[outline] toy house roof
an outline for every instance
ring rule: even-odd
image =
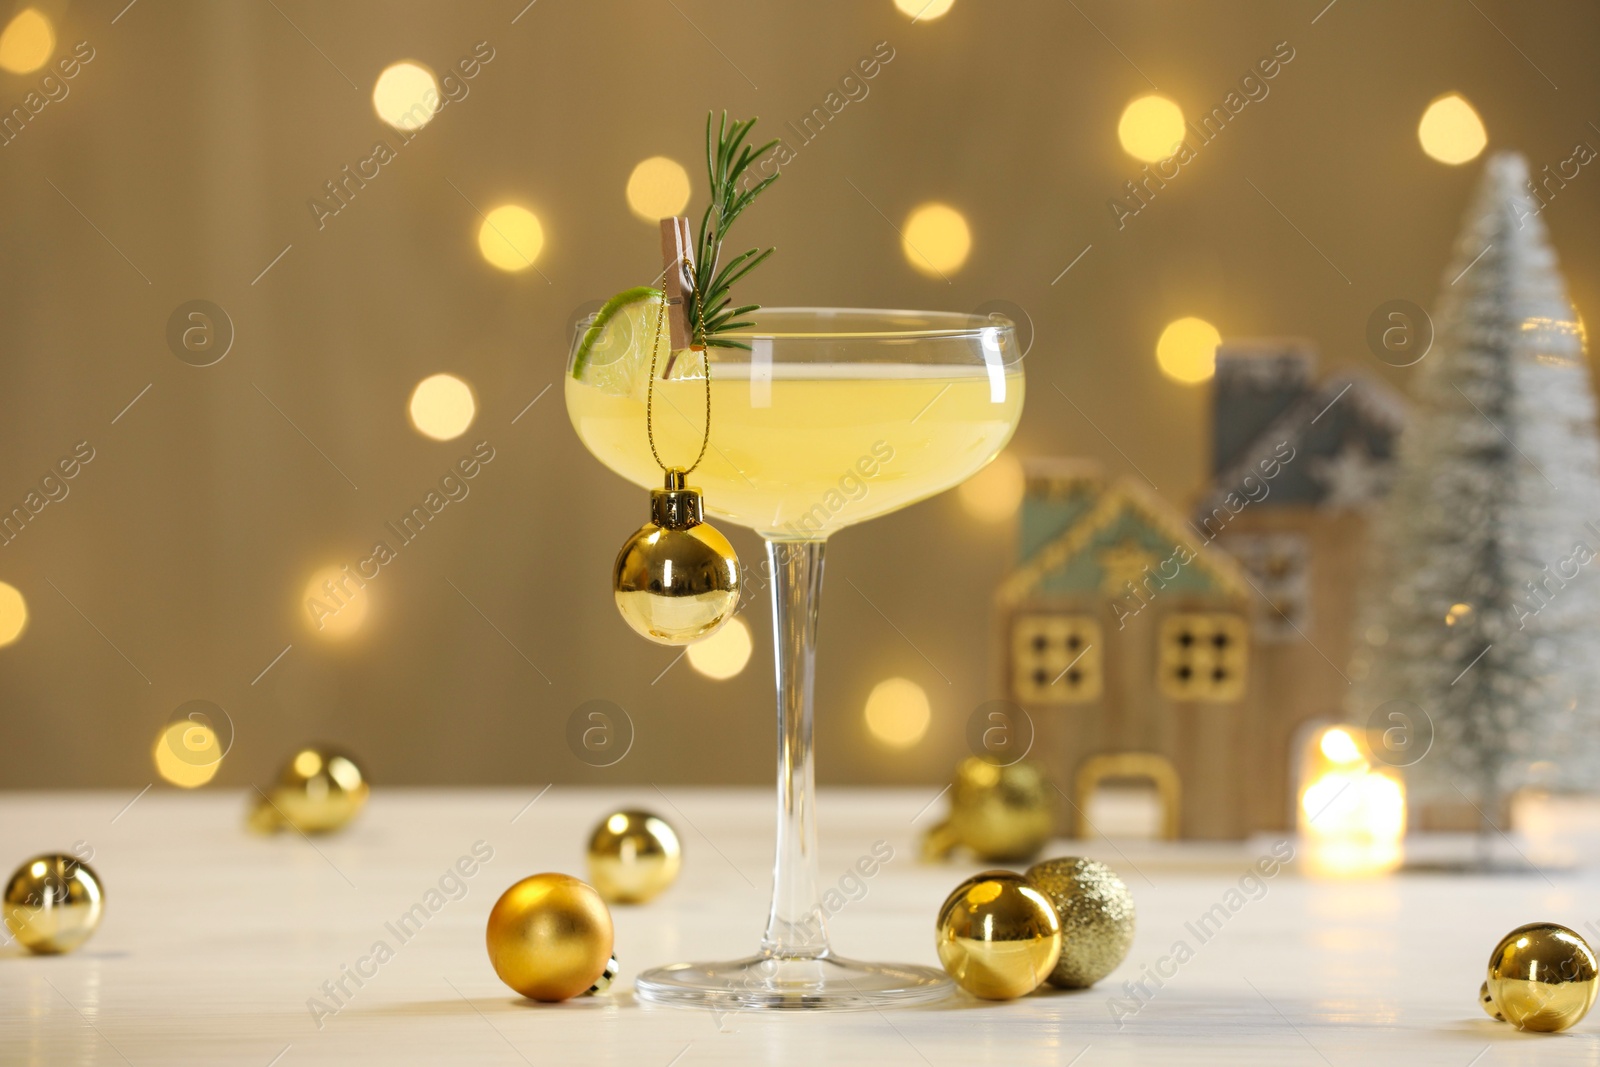
[[[1383,382],[1361,372],[1344,372],[1316,381],[1314,351],[1306,340],[1266,338],[1228,340],[1218,347],[1212,391],[1212,447],[1211,482],[1198,510],[1206,515],[1231,492],[1243,495],[1248,475],[1260,478],[1262,461],[1292,455],[1273,478],[1270,492],[1258,507],[1310,506],[1331,509],[1365,507],[1383,496],[1392,475],[1398,437],[1407,417],[1404,401]]]
[[[1237,564],[1227,556],[1202,548],[1204,539],[1187,526],[1181,514],[1154,493],[1127,478],[1109,480],[1097,465],[1080,460],[1032,462],[1028,465],[1019,550],[1020,566],[1004,581],[997,596],[1003,605],[1015,605],[1031,598],[1092,594],[1115,598],[1126,594],[1126,581],[1138,583],[1145,567],[1162,578],[1163,587],[1182,592],[1209,592],[1244,597],[1249,587]]]

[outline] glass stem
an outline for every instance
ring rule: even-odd
[[[813,690],[815,640],[823,572],[824,543],[819,541],[767,541],[766,549],[771,575],[778,720],[777,827],[772,906],[762,946],[763,954],[783,958],[824,956],[828,950],[827,934],[818,891],[817,836],[814,799]]]

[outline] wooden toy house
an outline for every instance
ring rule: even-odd
[[[1383,493],[1404,411],[1397,397],[1379,383],[1358,374],[1313,381],[1314,356],[1299,342],[1247,341],[1220,347],[1214,384],[1211,480],[1192,518],[1186,518],[1140,479],[1107,477],[1095,464],[1051,460],[1030,465],[1021,519],[1019,565],[998,591],[997,609],[1005,692],[1035,723],[1034,753],[1072,800],[1068,823],[1088,835],[1088,800],[1103,783],[1135,779],[1152,784],[1162,805],[1161,834],[1191,838],[1232,838],[1294,826],[1296,744],[1311,722],[1342,720],[1368,509]]]

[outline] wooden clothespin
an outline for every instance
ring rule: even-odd
[[[665,270],[664,292],[667,302],[667,315],[670,325],[670,342],[673,352],[690,347],[694,340],[689,321],[689,298],[694,294],[694,248],[689,219],[683,216],[660,219],[663,261]]]

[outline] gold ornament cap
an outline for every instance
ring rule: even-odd
[[[982,999],[1008,1000],[1033,992],[1056,967],[1062,948],[1062,927],[1051,901],[1023,876],[1012,871],[992,870],[970,877],[955,888],[941,907],[936,924],[936,948],[945,971],[966,991]]]
[[[682,850],[679,836],[671,825],[651,811],[627,809],[610,813],[593,829],[587,848],[590,882],[605,900],[611,903],[642,904],[652,899],[674,882],[681,868]]]
[[[664,529],[673,530],[686,530],[703,522],[703,499],[698,488],[688,487],[686,483],[687,473],[677,467],[666,470],[664,488],[651,490],[651,514],[653,524]]]
[[[1051,900],[1061,921],[1063,945],[1059,960],[1047,980],[1059,988],[1087,988],[1111,973],[1125,959],[1135,935],[1135,906],[1129,889],[1113,870],[1099,861],[1078,857],[1063,857],[1040,862],[1027,870],[1024,876]]]
[[[609,991],[619,973],[619,966],[614,953],[609,959],[600,977],[585,991],[584,995],[602,995]]]
[[[609,968],[614,971],[614,926],[606,905],[594,888],[576,878],[560,873],[541,873],[520,880],[505,891],[492,908],[486,927],[486,945],[490,961],[501,981],[526,998],[548,1002],[563,1001],[589,992],[603,981]]]
[[[1479,996],[1489,998],[1484,1010],[1493,1005],[1504,1020],[1520,1030],[1555,1032],[1566,1030],[1581,1020],[1592,1007],[1600,990],[1600,966],[1592,949],[1580,935],[1560,924],[1539,921],[1519,927],[1502,938],[1490,956],[1487,977]]]
[[[87,864],[70,854],[47,853],[33,857],[18,867],[4,886],[5,925],[20,944],[35,954],[50,955],[71,952],[88,940],[98,927],[104,908],[104,891],[99,878]]]

